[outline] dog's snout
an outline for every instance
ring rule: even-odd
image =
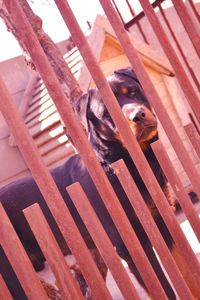
[[[137,122],[135,123],[142,121],[144,121],[146,118],[146,112],[142,109],[138,109],[140,110],[136,111],[132,119],[132,121]]]

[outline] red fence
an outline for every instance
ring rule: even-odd
[[[168,5],[170,1],[162,0],[157,0],[152,3],[153,8],[157,9],[156,15],[165,27],[169,32],[168,37],[170,37],[175,50],[180,59],[182,59],[183,63],[185,66],[198,90],[200,90],[200,86],[199,82],[198,77],[192,67],[189,60],[189,56],[183,44],[178,37],[177,30],[172,24],[170,18],[163,7],[167,1]],[[193,20],[187,9],[189,7],[194,15],[198,24],[200,18],[199,13],[197,9],[192,0],[189,0],[187,7],[183,5],[182,1],[174,1],[174,8],[181,19],[186,32],[191,36],[191,41],[193,44],[195,50],[199,55],[199,50],[197,44],[199,44],[199,39],[198,34],[194,25],[193,24]],[[147,15],[144,11],[142,11],[135,15],[134,9],[129,9],[132,16],[132,18],[127,21],[125,14],[120,14],[120,7],[126,4],[130,6],[129,0],[125,0],[121,2],[119,8],[116,0],[112,2],[115,4],[126,29],[130,31],[136,26],[141,36],[145,42],[151,45],[151,39],[148,35],[148,33],[143,23],[145,16],[148,17],[149,11]],[[160,34],[157,41],[161,42],[160,37],[162,37]],[[181,23],[177,23],[177,27],[179,27]],[[141,2],[142,7],[145,2]],[[168,45],[170,44],[164,44],[164,47]],[[159,29],[155,27],[157,31]]]
[[[102,96],[104,102],[122,137],[123,141],[146,185],[153,200],[164,220],[180,254],[191,272],[190,277],[194,290],[186,280],[187,276],[175,260],[176,256],[171,255],[155,223],[127,169],[122,161],[116,162],[113,167],[136,213],[172,282],[177,293],[181,299],[192,299],[193,295],[200,295],[200,268],[199,263],[184,235],[156,179],[126,121],[121,111],[113,93],[104,76],[67,2],[63,0],[55,0],[74,41],[78,48]],[[32,58],[65,124],[77,150],[86,166],[93,181],[111,217],[143,280],[152,299],[168,299],[143,249],[124,212],[114,191],[92,149],[56,77],[34,33],[17,0],[4,0],[8,11],[15,10],[15,23]],[[61,196],[52,178],[41,159],[25,125],[20,117],[5,85],[1,79],[0,84],[1,97],[0,102],[0,108],[15,138],[19,148],[41,191],[72,253],[75,257],[95,299],[111,299],[111,296],[94,262],[88,249],[63,201]],[[109,0],[99,0],[122,46],[173,146],[193,186],[195,192],[200,196],[200,177],[193,165],[183,144],[140,60],[120,19],[113,6]],[[125,299],[140,299],[103,228],[89,203],[83,190],[78,183],[67,188],[71,198],[88,230],[104,261],[110,270]],[[63,299],[84,299],[76,282],[71,275],[62,255],[38,205],[27,208],[24,212],[40,246],[55,275],[58,287],[63,292]],[[10,262],[26,294],[29,299],[48,299],[20,242],[15,233],[13,228],[1,205],[0,210],[0,243]],[[140,0],[141,3],[173,66],[187,98],[193,109],[198,120],[200,120],[200,107],[199,100],[180,65],[148,1]],[[199,217],[184,190],[161,144],[157,141],[153,148],[174,190],[180,200],[180,204],[188,219],[198,239],[200,240]],[[189,125],[186,130],[199,155],[199,136],[193,127]],[[0,277],[0,287],[2,291],[2,299],[12,299],[3,281]],[[199,44],[193,27],[188,32],[197,49]],[[184,4],[180,1],[173,1],[175,5],[181,5],[183,22],[187,22],[188,17],[184,14]],[[137,196],[137,202],[133,199],[133,194]],[[15,254],[11,249],[15,248]]]

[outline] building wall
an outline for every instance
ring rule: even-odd
[[[1,113],[0,114],[0,176],[0,187],[16,179],[26,176],[30,173],[24,160],[20,152],[17,147],[10,147],[9,142],[10,131]],[[30,77],[32,71],[28,68],[22,56],[18,56],[8,60],[0,62],[0,75],[4,81],[10,93],[12,98],[17,106],[18,107],[23,97],[24,92]],[[44,158],[45,163],[48,165],[55,161],[57,156],[59,157],[60,146],[59,137],[57,143],[58,145],[54,145],[54,151],[49,155],[47,155],[48,151],[47,146],[42,147],[41,152]],[[58,44],[58,45],[62,53],[65,53],[69,50],[70,46],[68,41],[64,41]],[[32,130],[35,130],[38,125],[36,123]],[[41,143],[40,139],[37,143]],[[64,156],[63,151],[62,149],[62,155]]]

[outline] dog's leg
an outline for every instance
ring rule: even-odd
[[[43,255],[41,254],[40,256],[40,253],[36,253],[38,254],[34,253],[32,254],[28,253],[30,259],[36,272],[42,271],[45,267],[45,259]]]
[[[133,225],[135,232],[138,237],[143,248],[160,282],[166,294],[170,300],[175,300],[176,296],[172,288],[163,271],[158,260],[150,242],[142,226],[138,220],[135,220]],[[126,248],[122,249],[124,250],[118,251],[120,256],[126,261],[128,265],[130,270],[135,276],[140,284],[144,287],[148,294],[149,294],[146,287],[144,282],[139,273],[128,252]]]
[[[54,286],[52,284],[48,283],[42,279],[40,279],[41,283],[42,284],[45,291],[47,295],[49,300],[51,299],[52,300],[61,300],[63,299],[62,295],[58,289]]]
[[[78,282],[83,295],[84,295],[85,299],[90,300],[94,300],[92,293],[85,280],[77,263],[76,263],[71,266],[70,267],[71,270],[73,270],[75,278],[76,278],[77,282]],[[107,271],[108,269],[101,256],[98,250],[96,249],[91,249],[90,251],[93,258],[104,280],[105,281],[106,281]]]

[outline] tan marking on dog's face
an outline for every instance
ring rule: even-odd
[[[156,136],[158,132],[157,129],[154,129],[151,131],[146,135],[139,140],[138,141],[143,152],[149,145],[148,144],[148,143],[152,138]],[[137,133],[138,127],[137,129],[137,124],[131,121],[128,121],[129,125],[129,126],[131,129],[131,130],[136,138],[137,138]],[[115,135],[116,140],[120,141],[123,144],[121,136],[119,132],[116,132]]]
[[[145,137],[145,139],[140,140],[139,143],[142,150],[143,151],[145,151],[149,146],[148,142],[155,137],[158,133],[157,129],[153,130]]]

